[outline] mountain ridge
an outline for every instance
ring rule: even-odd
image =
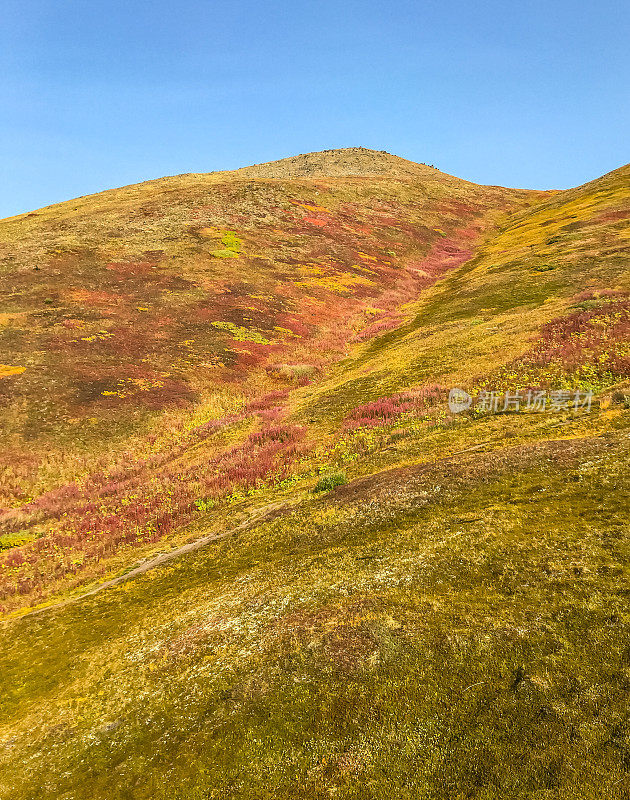
[[[625,164],[585,183],[565,189],[538,189],[511,187],[495,184],[481,184],[444,172],[433,166],[403,158],[384,150],[376,150],[360,147],[347,147],[305,153],[228,170],[216,170],[208,172],[191,172],[159,177],[111,188],[64,200],[1,219],[0,223],[9,222],[35,216],[47,211],[67,206],[74,203],[100,197],[116,197],[120,195],[145,192],[152,189],[171,191],[191,183],[206,183],[210,185],[226,180],[255,180],[266,181],[334,179],[342,180],[346,178],[413,180],[430,184],[465,185],[544,195],[553,195],[587,187],[630,170],[630,164]]]
[[[240,181],[253,180],[268,181],[334,179],[383,179],[410,180],[432,184],[475,186],[521,192],[538,192],[543,190],[525,189],[479,184],[441,171],[435,167],[409,160],[385,151],[378,151],[360,147],[351,147],[311,152],[229,170],[216,170],[209,172],[190,172],[150,179],[107,189],[65,200],[5,218],[0,222],[13,221],[78,202],[100,197],[110,197],[114,199],[118,196],[155,190],[171,191],[192,183],[213,185],[218,182],[236,180]]]

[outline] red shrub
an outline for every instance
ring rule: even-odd
[[[364,427],[376,427],[386,425],[391,423],[403,414],[420,411],[429,406],[434,405],[444,398],[445,392],[444,388],[438,385],[429,385],[379,399],[357,407],[345,418],[343,427],[348,430]]]
[[[515,361],[514,365],[529,367],[542,367],[556,362],[569,372],[587,364],[623,377],[630,375],[630,365],[628,357],[619,346],[630,338],[630,300],[607,303],[595,309],[577,312],[562,318],[557,319],[543,326],[539,342],[526,354]],[[605,364],[601,364],[599,357],[605,353],[609,354]]]

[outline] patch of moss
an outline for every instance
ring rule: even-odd
[[[314,493],[327,492],[338,486],[346,484],[347,480],[345,473],[339,472],[323,476],[317,482],[313,490]]]
[[[228,321],[216,321],[211,323],[214,328],[227,331],[236,341],[248,341],[260,344],[271,344],[271,341],[263,336],[259,331],[242,327]]]
[[[242,242],[236,234],[232,231],[229,231],[220,238],[224,248],[213,250],[212,255],[218,258],[236,258],[240,256],[242,251]]]

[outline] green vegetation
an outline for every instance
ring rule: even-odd
[[[346,484],[348,480],[344,472],[339,472],[321,477],[316,484],[313,490],[315,493],[322,492],[327,492],[338,486]]]
[[[227,331],[235,341],[250,341],[262,344],[270,344],[270,341],[263,336],[257,331],[253,330],[249,330],[246,328],[227,321],[216,321],[211,324],[216,328]]]
[[[219,258],[237,258],[241,254],[242,242],[233,231],[229,231],[220,239],[224,247],[213,251],[212,256]]]
[[[205,513],[209,511],[216,506],[216,501],[211,498],[206,499],[200,499],[195,501],[195,506],[200,512]]]

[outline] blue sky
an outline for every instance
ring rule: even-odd
[[[4,0],[0,37],[0,218],[80,195],[170,174],[228,169],[314,150],[362,145],[433,164],[446,171],[474,181],[535,188],[563,188],[584,182],[627,162],[630,137],[630,3],[572,0],[478,2],[328,1],[256,2],[249,0],[226,2],[142,0]]]

